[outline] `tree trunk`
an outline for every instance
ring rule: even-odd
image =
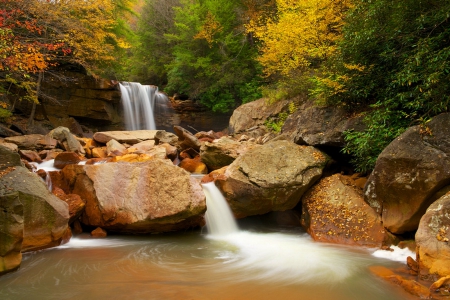
[[[36,106],[38,103],[39,96],[41,87],[41,83],[43,78],[43,71],[40,71],[38,75],[36,90],[36,98],[37,100],[33,102],[32,108],[28,122],[27,127],[30,128],[34,126],[34,119],[36,110]]]

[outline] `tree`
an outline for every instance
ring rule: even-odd
[[[318,79],[317,95],[324,97],[330,104],[343,106],[356,113],[364,113],[367,129],[363,132],[346,132],[347,146],[344,150],[353,155],[355,164],[360,171],[369,171],[373,168],[378,155],[391,141],[411,125],[420,124],[426,133],[426,122],[435,115],[449,110],[450,90],[450,22],[449,17],[450,1],[422,0],[402,0],[398,1],[382,0],[375,1],[359,0],[349,15],[344,30],[344,37],[340,44],[339,53],[329,66],[327,75]]]

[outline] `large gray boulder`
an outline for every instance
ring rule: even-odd
[[[268,104],[267,99],[263,98],[258,100],[247,103],[240,106],[234,110],[229,122],[229,129],[230,133],[241,133],[259,126],[262,126],[266,120],[270,117],[274,117],[280,113],[288,110],[288,106],[291,100],[286,100],[278,101],[272,104]]]
[[[417,255],[420,274],[424,276],[431,275],[431,276],[440,277],[450,276],[450,196],[449,192],[431,205],[423,216],[420,221],[419,227],[416,233]]]
[[[21,161],[20,154],[19,156],[18,152],[13,151],[8,148],[4,146],[0,145],[0,170],[2,170],[10,167],[19,166],[23,166],[23,164]]]
[[[363,125],[360,118],[349,118],[345,110],[342,108],[334,106],[320,106],[311,101],[307,101],[298,107],[296,111],[287,118],[282,128],[282,135],[297,144],[315,146],[326,146],[341,147],[345,146],[343,131],[351,129],[362,129]]]
[[[365,186],[365,201],[377,211],[382,217],[383,224],[390,232],[399,234],[417,229],[421,218],[430,204],[436,200],[436,193],[450,183],[450,113],[445,113],[435,117],[427,124],[427,128],[416,126],[410,128],[386,147],[377,160],[376,165]]]
[[[323,169],[329,159],[323,153],[313,147],[305,146],[300,146],[288,141],[276,141],[249,150],[235,160],[227,169],[223,175],[217,177],[216,182],[227,200],[236,217],[243,217],[251,215],[263,214],[272,211],[281,211],[293,208],[299,201],[304,192],[321,177]]]
[[[154,159],[149,161],[140,163],[127,163],[123,162],[81,166],[71,165],[62,170],[63,175],[70,187],[70,193],[78,194],[86,203],[85,210],[81,218],[82,223],[90,226],[99,227],[111,231],[133,233],[155,233],[186,229],[186,228],[204,225],[204,213],[206,209],[205,195],[199,182],[182,169],[175,166],[168,160]]]
[[[13,192],[18,192],[19,199],[23,206],[24,222],[24,233],[23,238],[22,251],[27,251],[36,250],[59,245],[68,228],[69,213],[67,204],[49,192],[46,185],[40,177],[34,173],[23,167],[17,166],[2,174],[0,178],[0,196],[4,196]]]
[[[12,271],[16,269],[20,266],[22,255],[21,251],[22,247],[24,225],[23,218],[23,206],[19,200],[19,196],[17,192],[16,193],[8,194],[0,196],[0,275],[4,273]]]

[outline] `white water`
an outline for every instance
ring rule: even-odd
[[[122,97],[122,101],[124,112],[124,119],[126,130],[156,130],[155,118],[154,118],[156,102],[168,102],[167,96],[159,92],[157,86],[143,85],[139,83],[131,82],[124,82],[119,84]]]
[[[403,248],[403,249],[396,246],[392,246],[390,247],[392,251],[388,250],[377,250],[371,254],[373,255],[373,256],[387,259],[400,262],[405,263],[408,256],[410,256],[415,259],[416,255],[417,254],[413,252],[407,248]]]

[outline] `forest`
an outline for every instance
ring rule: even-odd
[[[358,171],[366,172],[372,169],[379,154],[389,143],[411,125],[420,125],[424,134],[430,134],[426,124],[433,116],[449,110],[450,80],[450,0],[190,0],[0,0],[0,121],[4,122],[14,114],[14,101],[30,101],[36,104],[46,97],[40,86],[44,77],[62,78],[61,70],[77,67],[94,76],[157,85],[169,95],[179,94],[196,100],[215,112],[232,110],[241,104],[265,97],[271,102],[303,95],[321,105],[345,107],[349,116],[362,116],[366,125],[365,131],[349,131],[345,132],[346,146],[343,151],[351,156],[353,164]]]

